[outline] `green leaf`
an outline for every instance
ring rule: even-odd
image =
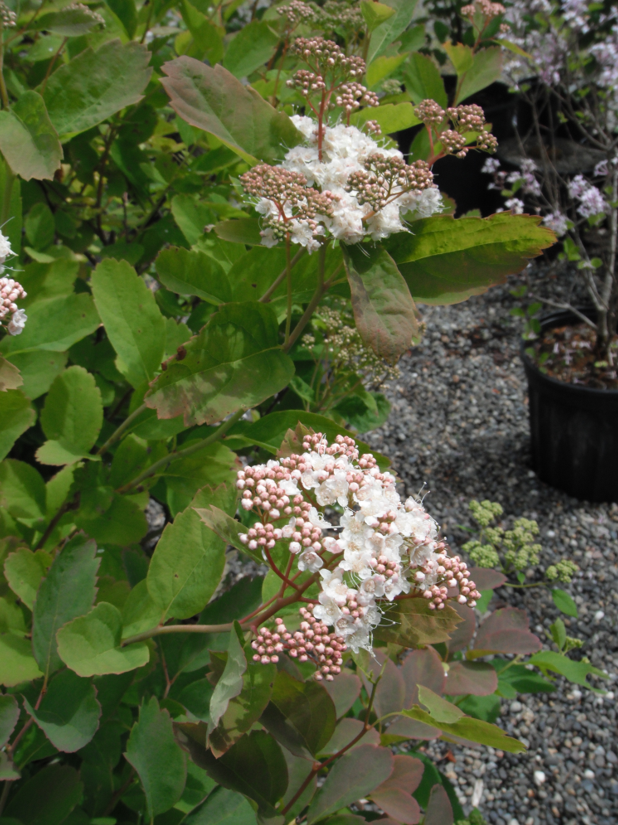
[[[225,712],[231,699],[237,696],[241,692],[243,685],[243,676],[247,668],[247,661],[239,637],[239,631],[235,628],[230,634],[230,639],[228,647],[228,654],[224,669],[216,685],[210,701],[210,721],[208,726],[209,734],[217,725],[221,717]]]
[[[15,442],[35,421],[36,413],[32,407],[29,400],[20,389],[11,389],[0,394],[0,460],[6,457]]]
[[[100,391],[97,386],[93,375],[80,366],[71,366],[55,379],[46,398],[41,415],[41,424],[44,432],[48,439],[37,451],[36,456],[40,463],[58,465],[71,464],[87,456],[95,443],[103,422],[103,408]]]
[[[464,717],[464,713],[455,705],[442,698],[429,688],[423,685],[419,685],[418,692],[420,703],[429,711],[431,715],[437,722],[451,724],[456,722]]]
[[[302,137],[286,114],[276,111],[254,90],[241,84],[236,78],[220,65],[211,68],[189,57],[182,57],[177,60],[164,64],[162,70],[168,76],[161,80],[169,96],[172,107],[180,117],[192,125],[216,136],[250,163],[260,160],[271,163],[281,159],[286,151],[302,141]]]
[[[146,46],[133,41],[125,44],[118,40],[105,42],[97,51],[90,47],[82,51],[68,63],[59,67],[49,78],[44,93],[44,99],[53,125],[62,139],[90,129],[124,108],[140,101],[152,71],[148,66],[150,54]]]
[[[206,507],[213,502],[219,503],[220,499],[209,487],[196,494],[190,506],[176,517],[173,523],[166,526],[154,552],[147,576],[148,590],[153,601],[167,616],[182,619],[189,618],[202,610],[211,598],[219,583],[225,566],[225,543],[204,525],[194,508]]]
[[[60,751],[72,753],[81,749],[91,740],[98,729],[101,707],[96,698],[96,691],[91,681],[78,677],[70,670],[63,670],[52,678],[38,708],[34,709],[25,696],[24,704],[27,711],[54,746]]]
[[[498,692],[500,696],[512,699],[516,698],[517,693],[524,693],[555,692],[555,686],[537,672],[529,670],[523,665],[514,665],[506,659],[493,658],[491,664],[496,668],[499,677],[498,684]]]
[[[0,356],[0,392],[5,392],[16,389],[24,385],[24,380],[19,369],[10,362]]]
[[[369,345],[379,357],[392,363],[396,362],[410,347],[414,338],[418,336],[417,311],[405,281],[389,254],[378,247],[374,249],[351,247],[346,250],[344,256],[356,326],[365,343]]]
[[[16,725],[20,715],[20,709],[14,695],[0,695],[0,748],[4,748],[10,737]]]
[[[370,120],[375,120],[380,126],[382,133],[388,135],[417,125],[421,122],[414,113],[414,109],[412,104],[408,102],[403,102],[396,104],[386,104],[376,108],[372,107],[368,107],[352,115],[350,120],[351,124],[361,128],[363,124]]]
[[[151,598],[147,586],[147,580],[143,579],[131,590],[123,607],[122,613],[123,627],[122,634],[123,638],[128,638],[156,627],[164,621],[164,613]]]
[[[360,433],[364,433],[382,426],[387,421],[391,411],[391,404],[382,393],[355,393],[336,405],[334,409],[347,423],[350,427]],[[367,403],[370,397],[374,402],[372,407]]]
[[[0,149],[13,173],[27,181],[32,179],[43,180],[51,180],[61,163],[63,152],[56,132],[48,114],[42,97],[37,92],[29,90],[23,93],[11,110],[0,112]]]
[[[41,550],[33,552],[23,546],[7,556],[4,566],[5,577],[11,589],[30,610],[32,610],[39,585],[42,579],[51,563],[52,558],[49,554]]]
[[[389,749],[367,745],[363,745],[346,753],[334,764],[322,786],[312,801],[307,814],[307,821],[309,825],[343,808],[368,794],[388,778],[393,768],[393,756]]]
[[[449,635],[455,628],[460,621],[460,617],[452,607],[447,607],[439,612],[430,610],[425,599],[410,599],[397,603],[395,608],[388,613],[389,624],[378,627],[375,632],[375,637],[383,641],[391,641],[406,647],[417,647],[448,641]]]
[[[148,524],[142,509],[136,501],[115,493],[108,487],[94,487],[96,488],[81,490],[81,508],[73,518],[77,526],[89,536],[101,544],[128,545],[141,540],[148,530]]]
[[[330,740],[334,732],[337,719],[334,703],[325,688],[313,680],[300,682],[282,669],[276,677],[270,702],[261,719],[262,724],[285,747],[297,756],[309,758],[318,754]]]
[[[43,676],[32,654],[32,646],[29,640],[18,636],[11,632],[0,634],[0,684],[10,688],[22,683],[31,681]]]
[[[429,57],[419,52],[414,52],[410,56],[407,64],[404,69],[403,74],[406,89],[412,98],[413,102],[417,104],[427,99],[432,99],[445,109],[448,105],[448,100],[441,75],[434,61]]]
[[[215,443],[202,448],[194,454],[173,462],[166,470],[164,476],[167,492],[167,503],[171,513],[175,517],[177,513],[187,508],[199,490],[207,486],[213,489],[223,484],[227,484],[227,491],[218,503],[225,509],[235,509],[236,496],[235,477],[238,466],[237,455],[221,443]],[[189,445],[196,442],[188,442]]]
[[[294,373],[293,361],[278,347],[278,331],[276,317],[272,308],[264,304],[248,302],[226,304],[212,315],[204,328],[187,345],[185,358],[169,365],[167,370],[158,377],[145,397],[145,404],[157,410],[159,418],[173,418],[181,414],[186,425],[218,422],[241,407],[253,407],[285,387]]]
[[[127,262],[107,259],[98,266],[92,276],[92,285],[94,300],[111,342],[117,353],[116,366],[133,386],[137,387],[152,379],[163,358],[165,343],[165,320],[156,303],[154,295]]]
[[[6,336],[0,345],[3,352],[12,354],[40,350],[63,353],[74,344],[96,330],[101,323],[90,295],[82,293],[37,301],[28,308],[28,321],[24,330],[19,336]]]
[[[209,750],[205,750],[203,742],[199,743],[189,738],[187,743],[192,757],[219,785],[243,794],[256,802],[259,810],[263,815],[273,817],[277,815],[274,806],[284,795],[288,784],[288,775],[286,763],[280,747],[274,739],[264,731],[256,730],[245,735],[229,750],[217,760]]]
[[[7,819],[13,817],[20,822],[29,825],[59,825],[66,820],[70,813],[81,800],[83,795],[83,785],[75,768],[56,763],[44,767],[22,784],[10,800],[4,812]]]
[[[539,226],[539,217],[501,213],[484,219],[475,217],[455,219],[451,216],[438,216],[413,222],[410,233],[400,233],[391,237],[385,245],[407,283],[416,302],[441,305],[461,302],[472,295],[481,294],[493,285],[505,282],[507,275],[521,271],[530,259],[552,244],[556,238],[548,228]]]
[[[36,29],[40,31],[46,31],[66,37],[77,37],[88,34],[95,29],[101,27],[101,23],[91,11],[85,7],[66,8],[56,12],[52,12],[39,17],[36,22]]]
[[[361,13],[367,25],[368,32],[371,33],[380,25],[386,21],[395,14],[395,10],[387,5],[369,0],[361,0]]]
[[[460,103],[492,83],[500,79],[502,71],[502,52],[501,45],[478,50],[474,55],[474,60],[472,66],[465,70],[457,99],[453,104]]]
[[[151,818],[172,808],[182,795],[187,775],[185,755],[175,739],[170,716],[167,710],[161,710],[156,697],[152,696],[140,709],[138,722],[134,724],[127,744],[126,759],[137,771],[146,796],[147,810],[147,817]]]
[[[107,5],[121,22],[129,38],[133,38],[137,27],[138,19],[137,10],[135,4],[135,0],[106,0]]]
[[[214,230],[218,237],[225,241],[253,246],[261,245],[262,239],[260,232],[259,221],[253,218],[240,218],[217,223]]]
[[[100,602],[88,613],[64,625],[57,633],[58,652],[63,662],[80,676],[87,677],[94,675],[113,674],[121,674],[145,665],[149,659],[149,647],[144,643],[134,643],[121,648],[122,618],[120,611],[114,606],[106,602]]]
[[[499,727],[481,720],[465,716],[457,721],[450,723],[439,721],[431,714],[424,711],[417,706],[409,710],[403,711],[401,715],[423,723],[440,730],[444,734],[450,735],[488,746],[514,753],[524,752],[525,746],[521,742],[506,735]]]
[[[227,48],[222,64],[224,68],[237,78],[247,77],[264,64],[268,62],[279,42],[279,37],[271,28],[267,22],[255,20],[241,28],[239,32],[233,36]]]
[[[31,246],[38,250],[42,250],[53,243],[55,235],[55,223],[53,214],[47,203],[39,202],[30,209],[24,223],[24,228],[26,233],[26,237]]]
[[[472,694],[466,696],[461,700],[459,700],[459,707],[468,715],[473,717],[493,724],[499,718],[501,711],[501,696],[492,693],[480,696]]]
[[[424,820],[424,825],[453,825],[454,819],[452,807],[449,798],[445,789],[442,785],[438,784],[431,789],[430,796]]]
[[[230,699],[220,718],[216,728],[210,721],[209,743],[212,751],[217,758],[227,751],[242,735],[246,733],[259,718],[269,702],[276,673],[276,666],[272,664],[265,665],[260,662],[248,661],[245,672],[242,677],[242,687],[239,694]],[[237,635],[233,630],[230,634],[230,639]],[[220,680],[214,690],[213,698],[221,681]]]
[[[217,787],[202,804],[188,815],[183,825],[255,825],[256,821],[255,813],[245,797],[240,794],[222,787]]]
[[[372,62],[390,47],[408,27],[414,15],[417,0],[384,0],[384,4],[394,9],[396,13],[383,22],[371,35],[367,56],[367,65],[371,66]]]
[[[537,666],[543,672],[550,671],[564,676],[568,681],[585,687],[597,693],[604,692],[591,686],[587,679],[587,675],[594,675],[598,677],[608,679],[608,675],[604,672],[584,661],[575,661],[562,654],[549,651],[542,651],[535,654],[528,660],[527,664],[531,664]]]
[[[0,506],[6,509],[10,515],[17,519],[37,519],[45,516],[46,508],[46,490],[44,481],[36,469],[30,465],[13,459],[5,459],[0,465]]]
[[[47,676],[59,668],[62,662],[57,649],[56,633],[63,625],[76,617],[82,616],[90,610],[96,594],[95,582],[100,560],[96,558],[96,544],[92,541],[86,541],[83,536],[78,535],[67,543],[55,558],[46,577],[40,585],[34,606],[32,641],[34,655],[40,668]]]
[[[194,295],[217,306],[232,301],[232,290],[225,272],[219,263],[203,252],[171,247],[162,251],[156,260],[155,265],[160,282],[171,291],[184,296]]]
[[[240,551],[254,556],[256,561],[262,562],[260,555],[248,550],[247,546],[240,541],[239,536],[246,533],[246,530],[242,524],[214,505],[209,508],[203,509],[195,509],[195,511],[204,524],[227,544],[231,545]]]
[[[466,73],[472,66],[474,62],[474,52],[470,47],[460,43],[455,44],[448,40],[442,45],[447,53],[453,65],[458,76]]]
[[[563,590],[558,588],[551,589],[552,598],[556,607],[565,615],[576,618],[578,617],[578,610],[576,604],[570,595]]]

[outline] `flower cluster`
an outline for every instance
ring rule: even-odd
[[[458,556],[449,557],[444,543],[438,540],[436,525],[420,503],[412,497],[403,502],[397,492],[395,476],[388,472],[381,472],[374,457],[369,454],[361,455],[353,439],[339,435],[331,446],[320,433],[304,436],[303,452],[239,471],[237,485],[242,492],[242,506],[257,515],[254,537],[249,532],[240,539],[249,546],[261,547],[269,563],[269,544],[285,540],[300,569],[320,576],[320,592],[312,608],[313,617],[326,625],[353,650],[370,649],[373,629],[381,622],[381,605],[403,595],[426,598],[431,609],[442,610],[450,597],[473,606],[479,594],[465,564]],[[343,510],[337,525],[325,519],[324,510],[337,506]]]
[[[355,3],[339,2],[335,0],[326,0],[322,7],[315,5],[313,23],[314,27],[328,33],[344,30],[348,37],[352,36],[364,28],[365,24],[359,4]]]
[[[375,107],[379,105],[379,99],[376,93],[368,90],[365,86],[357,82],[348,82],[343,84],[338,88],[337,95],[335,99],[336,105],[344,109],[347,117],[362,105]]]
[[[410,212],[417,218],[428,217],[442,209],[442,202],[438,189],[431,185],[430,172],[417,165],[408,167],[410,172],[405,171],[403,156],[397,149],[383,149],[373,137],[355,127],[341,124],[323,129],[321,158],[317,125],[310,117],[296,115],[291,119],[305,138],[305,142],[288,151],[280,167],[257,167],[240,178],[247,191],[257,199],[256,210],[265,216],[265,227],[262,231],[263,244],[271,246],[289,232],[292,241],[314,251],[323,240],[325,234],[348,243],[358,243],[367,235],[377,240],[405,230],[400,214]],[[358,200],[354,181],[373,174],[370,158],[379,157],[380,163],[393,164],[391,195],[387,205],[377,211],[370,204],[382,198],[382,184],[376,184],[375,197],[365,185],[362,202]],[[268,179],[267,187],[261,180],[265,175]],[[351,175],[361,174],[350,183]],[[288,196],[286,186],[293,190]]]
[[[310,6],[300,0],[293,0],[287,5],[277,9],[278,14],[286,17],[291,27],[293,27],[304,21],[313,19],[315,15],[314,9]]]
[[[64,12],[73,11],[79,11],[85,13],[101,26],[105,26],[105,19],[97,12],[91,9],[83,3],[76,2],[70,4],[63,9]]]
[[[605,199],[599,189],[588,181],[581,174],[574,177],[569,184],[569,195],[573,198],[578,201],[578,206],[577,211],[582,217],[586,218],[593,217],[607,211],[609,207]]]
[[[0,21],[1,27],[8,28],[15,27],[16,25],[17,16],[15,12],[9,9],[4,2],[0,2]]]
[[[16,301],[26,298],[27,294],[20,283],[10,277],[2,276],[0,280],[0,326],[6,325],[7,332],[12,335],[18,335],[23,331],[27,318],[25,311],[17,307]],[[4,271],[6,261],[13,253],[9,239],[0,232],[0,277]]]
[[[554,565],[550,565],[547,569],[545,574],[547,579],[550,581],[557,581],[563,583],[570,583],[574,575],[578,572],[579,568],[575,563],[569,560],[561,560]]]
[[[284,651],[293,658],[297,658],[301,662],[312,661],[318,666],[313,678],[319,681],[323,680],[332,681],[337,674],[341,672],[342,656],[348,647],[336,634],[329,631],[328,626],[314,617],[305,607],[300,607],[301,622],[299,629],[293,633],[289,633],[282,618],[276,618],[274,633],[265,627],[261,628],[251,646],[256,652],[253,657],[254,661],[266,664],[270,662],[276,663],[280,660],[278,654]]]
[[[461,14],[465,17],[472,18],[477,13],[483,16],[486,20],[490,20],[500,15],[505,13],[505,8],[502,4],[492,2],[489,0],[477,0],[472,4],[465,5],[461,9]]]
[[[424,123],[431,137],[433,143],[439,141],[442,147],[442,154],[433,158],[434,162],[444,154],[452,154],[460,158],[465,157],[471,148],[479,149],[491,153],[495,152],[498,144],[496,138],[488,129],[482,108],[474,104],[451,107],[445,110],[434,100],[427,99],[419,103],[414,110],[416,117]],[[470,133],[476,133],[475,143],[471,144],[469,140]],[[442,126],[446,125],[450,122],[452,128],[441,130]]]
[[[263,243],[268,246],[273,246],[279,241],[289,237],[292,241],[308,247],[310,252],[320,246],[319,238],[326,233],[322,222],[333,217],[334,206],[339,197],[326,190],[322,192],[307,186],[307,178],[301,173],[265,164],[260,164],[241,176],[241,181],[245,190],[257,200],[256,208],[264,217],[264,223],[267,228],[262,231]]]
[[[369,156],[364,163],[364,169],[353,173],[349,177],[345,188],[347,192],[354,192],[359,205],[369,204],[375,212],[385,208],[389,203],[398,198],[403,194],[414,191],[419,192],[433,186],[433,175],[426,163],[420,160],[408,165],[401,156],[387,157],[379,152]]]

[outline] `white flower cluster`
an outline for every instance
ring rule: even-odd
[[[430,609],[442,610],[449,596],[473,607],[479,595],[464,563],[457,556],[449,558],[444,543],[438,540],[436,524],[415,497],[402,501],[396,489],[396,479],[391,473],[380,471],[373,455],[360,455],[352,438],[339,436],[331,447],[321,433],[304,437],[304,452],[239,471],[237,485],[242,492],[241,506],[258,514],[259,521],[240,539],[252,550],[261,549],[266,560],[273,566],[270,551],[278,541],[289,539],[289,551],[296,557],[298,569],[320,574],[320,593],[312,615],[329,627],[356,653],[360,648],[371,649],[373,629],[381,622],[381,601],[391,602],[403,594],[429,600]],[[337,525],[325,519],[324,510],[337,505],[344,510]],[[281,527],[274,524],[287,518],[287,524]]]
[[[585,218],[593,217],[607,211],[609,207],[600,190],[588,181],[581,174],[574,177],[570,182],[568,187],[570,196],[579,202],[577,212]]]
[[[0,280],[0,325],[4,325],[10,315],[6,328],[8,333],[12,335],[18,335],[23,331],[27,318],[25,311],[17,307],[16,301],[25,298],[27,294],[20,283],[11,278],[2,276]],[[4,271],[7,258],[14,256],[9,239],[0,232],[0,277]]]
[[[284,169],[300,173],[306,177],[309,186],[315,186],[336,196],[332,217],[325,217],[322,222],[332,237],[350,244],[361,242],[366,235],[379,240],[406,229],[403,218],[416,219],[428,217],[442,210],[443,204],[439,190],[434,186],[421,190],[401,191],[397,197],[376,213],[369,204],[360,205],[355,194],[345,189],[351,173],[365,171],[364,160],[377,153],[389,158],[404,158],[398,150],[382,148],[373,138],[355,127],[341,124],[334,127],[325,126],[322,148],[322,161],[319,157],[317,123],[309,117],[296,115],[291,119],[305,138],[305,142],[288,151],[282,163]],[[291,240],[313,251],[319,247],[321,233],[308,232],[301,223],[292,231]],[[277,241],[271,228],[267,228],[262,233],[264,246],[273,246]],[[260,213],[269,215],[272,209],[271,203],[263,199],[255,206]]]

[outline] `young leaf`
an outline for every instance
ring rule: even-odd
[[[10,588],[30,610],[32,610],[40,583],[51,563],[52,557],[47,553],[41,550],[33,552],[24,547],[21,547],[7,556],[4,566],[4,573]]]
[[[25,696],[24,704],[27,711],[54,746],[60,751],[72,753],[81,749],[91,740],[98,729],[101,707],[96,698],[96,691],[91,681],[79,677],[70,670],[63,670],[53,677],[38,708],[34,709]]]
[[[186,619],[200,612],[210,600],[220,581],[225,565],[225,543],[202,523],[194,508],[203,508],[220,499],[212,489],[206,488],[197,494],[192,503],[185,511],[176,516],[174,522],[166,526],[154,552],[147,576],[148,590],[153,601],[169,618]]]
[[[270,163],[281,160],[286,150],[301,142],[302,137],[287,115],[274,109],[253,88],[245,86],[223,67],[219,65],[212,68],[190,57],[183,57],[163,65],[162,70],[168,76],[161,81],[170,98],[171,105],[180,117],[192,125],[214,135],[250,163],[255,163],[257,159]]]
[[[88,455],[96,440],[103,422],[103,408],[100,391],[96,385],[94,376],[81,366],[71,366],[55,379],[46,398],[44,407],[41,414],[41,424],[44,432],[48,439],[37,451],[36,456],[40,463],[57,465],[72,464]]]
[[[10,362],[0,356],[0,392],[5,392],[16,389],[24,385],[24,381],[19,369]]]
[[[578,617],[578,610],[576,604],[570,595],[560,588],[555,588],[551,590],[552,598],[556,607],[565,615],[576,618]]]
[[[414,15],[417,0],[385,0],[385,5],[395,10],[395,14],[386,19],[372,32],[367,55],[367,62],[368,66],[394,43],[408,27]]]
[[[43,675],[39,669],[32,653],[32,646],[29,640],[21,637],[12,632],[0,634],[0,684],[11,687],[39,678]]]
[[[465,70],[456,103],[460,103],[477,92],[485,88],[500,78],[502,71],[502,50],[500,46],[496,46],[478,50],[475,54],[472,65]]]
[[[427,601],[420,598],[415,599],[407,599],[398,603],[396,608],[389,612],[389,618],[393,624],[379,626],[375,632],[375,637],[383,641],[392,642],[407,647],[416,647],[448,641],[449,636],[461,619],[452,607],[447,607],[438,613],[429,609]]]
[[[416,308],[405,281],[389,254],[380,248],[362,250],[356,246],[345,250],[344,257],[357,329],[365,342],[383,359],[395,363],[411,345],[418,334],[418,325]]]
[[[242,27],[229,43],[222,64],[224,68],[237,78],[247,77],[259,68],[269,61],[279,41],[279,37],[266,21],[255,20]]]
[[[486,696],[494,693],[498,685],[497,675],[491,664],[485,663],[461,661],[462,662],[450,662],[444,692],[453,696],[464,694],[471,694],[477,696]]]
[[[603,691],[593,688],[587,679],[587,675],[591,674],[601,678],[609,678],[607,674],[586,662],[573,660],[564,655],[550,651],[542,651],[534,654],[528,661],[528,664],[532,664],[540,668],[543,672],[548,671],[557,673],[563,676],[571,682],[585,687],[597,693],[602,693]]]
[[[121,22],[129,38],[133,38],[137,25],[138,19],[137,10],[135,4],[135,0],[106,0],[107,4],[112,11]]]
[[[295,679],[282,669],[277,675],[273,689],[270,702],[261,719],[262,724],[289,750],[294,754],[301,757],[309,757],[320,752],[330,739],[335,729],[336,721],[335,707],[329,695],[323,687],[313,680],[302,682]]]
[[[540,650],[542,646],[540,640],[528,628],[528,617],[525,611],[514,608],[505,608],[494,612],[480,626],[470,655],[476,658],[484,656],[491,652],[521,654],[534,653]]]
[[[0,695],[0,748],[4,748],[10,737],[16,725],[20,715],[20,709],[14,695]]]
[[[418,690],[420,703],[428,709],[433,719],[440,723],[444,723],[451,724],[455,723],[464,717],[463,712],[455,705],[440,697],[429,688],[421,685]]]
[[[155,381],[145,397],[146,406],[156,409],[160,418],[173,418],[183,413],[185,424],[215,423],[242,407],[253,407],[286,386],[294,373],[293,361],[279,348],[276,317],[272,308],[264,304],[248,302],[227,304],[214,313],[200,333],[188,342],[184,359],[173,363]]]
[[[523,743],[506,735],[499,727],[480,720],[465,716],[454,722],[439,721],[430,713],[425,712],[419,706],[405,711],[402,715],[440,730],[445,734],[454,736],[513,753],[518,753],[525,750]]]
[[[0,393],[0,460],[4,459],[11,449],[16,440],[33,424],[36,417],[36,412],[32,407],[30,401],[21,390],[13,389]]]
[[[147,817],[151,819],[173,807],[181,797],[185,786],[187,772],[185,754],[174,738],[171,718],[168,711],[160,709],[157,698],[153,696],[140,707],[139,720],[133,726],[127,745],[125,758],[135,769],[139,777],[146,796]]]
[[[441,75],[434,61],[429,57],[419,52],[415,52],[410,55],[408,63],[404,69],[403,74],[406,89],[416,104],[431,98],[444,108],[449,104]]]
[[[29,90],[23,93],[10,111],[0,111],[0,149],[6,161],[14,173],[27,181],[32,179],[41,180],[51,180],[55,172],[60,166],[63,153],[58,137],[47,111],[42,97],[37,92]]]
[[[379,124],[383,134],[388,135],[417,125],[421,122],[414,113],[413,105],[408,101],[396,104],[387,104],[374,108],[367,107],[353,114],[350,119],[351,124],[360,128],[369,120],[374,120]],[[386,60],[391,58],[380,58]]]
[[[28,322],[20,336],[6,336],[0,345],[3,352],[13,354],[39,350],[62,353],[94,331],[101,324],[91,296],[85,293],[79,293],[37,301],[28,307]]]
[[[369,669],[375,681],[381,675],[375,692],[373,706],[378,717],[409,707],[405,700],[406,688],[405,677],[402,670],[396,666],[392,660],[388,659],[382,651],[375,651],[375,659],[369,660]],[[372,687],[367,678],[363,677],[365,689],[370,695]]]
[[[211,257],[202,252],[174,247],[163,249],[157,258],[155,264],[159,280],[170,290],[184,296],[194,295],[217,306],[232,301],[232,292],[230,284],[222,266]]]
[[[228,657],[223,671],[216,685],[210,701],[210,712],[209,733],[216,727],[221,717],[225,712],[231,699],[237,696],[241,692],[243,685],[243,676],[247,668],[247,660],[241,645],[238,632],[234,629],[230,634],[230,639],[228,647]]]
[[[56,635],[59,629],[68,622],[88,612],[93,604],[96,592],[95,583],[100,560],[96,556],[96,546],[94,541],[86,541],[83,535],[78,535],[67,543],[55,558],[46,577],[40,585],[34,606],[33,619],[32,646],[35,658],[41,670],[48,676],[62,665],[62,660],[58,654]]]
[[[364,19],[367,25],[368,32],[371,33],[379,26],[395,14],[395,9],[388,6],[382,3],[376,2],[370,2],[370,0],[361,0],[361,11]]]
[[[36,28],[40,31],[46,31],[66,37],[79,37],[87,34],[96,28],[101,26],[100,22],[90,10],[84,7],[80,8],[71,7],[55,12],[51,12],[40,17],[36,22]]]
[[[165,320],[156,303],[154,296],[145,283],[126,262],[108,259],[99,264],[92,276],[92,286],[95,303],[105,326],[107,334],[118,355],[116,365],[132,386],[137,387],[152,379],[163,358],[165,343]]]
[[[507,212],[484,218],[475,217],[455,219],[451,216],[438,216],[413,222],[410,233],[398,233],[384,244],[407,282],[413,298],[420,303],[442,305],[461,302],[472,295],[481,294],[491,286],[505,281],[507,275],[521,271],[530,259],[555,242],[555,236],[548,228],[539,226],[540,219],[536,216],[512,215]]]
[[[256,819],[255,813],[246,798],[240,794],[223,787],[219,787],[210,793],[206,800],[197,808],[191,812],[183,822],[183,825],[255,825]]]
[[[87,614],[79,617],[61,627],[57,634],[58,653],[63,662],[80,676],[87,677],[94,675],[121,674],[142,666],[149,661],[149,647],[144,643],[134,643],[121,648],[122,618],[120,611],[113,605],[106,602],[101,602]]]
[[[51,74],[45,87],[44,98],[52,124],[62,139],[90,129],[122,109],[138,102],[150,78],[152,69],[147,67],[151,57],[147,47],[134,41],[124,44],[119,40],[110,40],[95,51],[90,46]]]
[[[335,763],[322,786],[312,801],[307,814],[307,821],[309,825],[343,808],[368,794],[389,777],[393,768],[393,756],[389,749],[365,745],[347,752]]]
[[[32,825],[59,825],[66,820],[70,813],[82,799],[84,787],[75,768],[55,763],[44,767],[23,783],[12,797],[4,811],[4,816],[12,823],[11,817],[15,822],[28,823]]]

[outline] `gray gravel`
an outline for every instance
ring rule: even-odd
[[[401,361],[401,377],[386,390],[393,407],[388,423],[365,437],[374,447],[390,456],[408,492],[429,491],[425,504],[455,548],[467,539],[458,525],[471,525],[466,503],[472,498],[497,500],[503,505],[506,517],[527,517],[539,521],[546,565],[556,558],[571,557],[581,568],[569,590],[579,607],[579,620],[564,618],[568,634],[585,640],[583,649],[569,654],[575,658],[587,656],[594,665],[610,674],[610,682],[592,681],[608,691],[604,698],[559,679],[556,693],[521,697],[516,701],[505,701],[498,724],[528,744],[528,753],[516,756],[482,748],[472,750],[452,747],[457,761],[446,760],[447,745],[431,746],[445,761],[440,764],[456,786],[468,811],[472,797],[491,825],[614,825],[618,820],[618,744],[615,702],[618,674],[618,645],[616,638],[618,606],[618,505],[594,504],[577,501],[543,484],[530,469],[526,384],[518,353],[519,320],[509,316],[508,310],[518,304],[508,291],[523,280],[516,276],[506,285],[452,307],[421,307],[428,328],[423,342]],[[558,615],[549,595],[540,589],[517,591],[502,587],[494,597],[492,608],[505,603],[528,609],[531,627],[552,648],[545,631]],[[547,287],[556,295],[556,277],[531,270],[537,291]],[[570,279],[562,273],[559,287],[568,292]]]

